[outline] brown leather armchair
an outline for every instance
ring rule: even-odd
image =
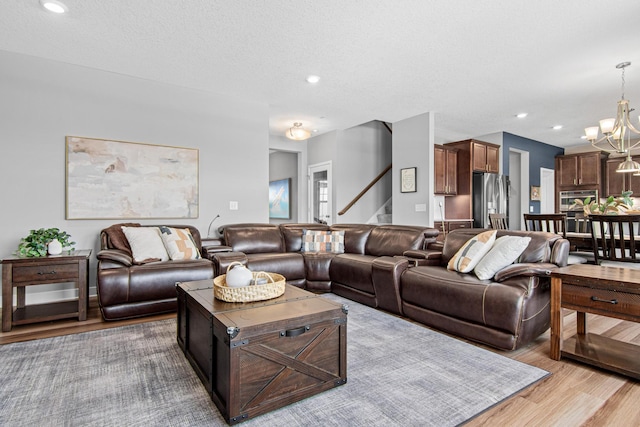
[[[130,248],[124,235],[121,230],[121,226],[142,226],[136,223],[130,224],[115,224],[101,231],[100,236],[101,249],[98,253],[97,284],[98,301],[104,320],[118,320],[177,311],[176,282],[213,279],[214,271],[212,262],[206,258],[187,260],[175,260],[151,262],[142,264],[135,264]],[[202,247],[199,231],[194,227],[186,225],[169,225],[175,228],[188,228],[198,248]]]

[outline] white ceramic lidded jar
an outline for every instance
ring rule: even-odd
[[[56,239],[54,239],[48,243],[48,253],[51,255],[58,255],[62,253],[62,244]]]
[[[230,265],[226,275],[225,279],[227,286],[232,287],[240,287],[249,286],[253,276],[252,272],[243,265],[238,263],[235,265]]]

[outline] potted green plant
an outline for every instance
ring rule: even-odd
[[[575,199],[574,204],[570,207],[580,207],[583,209],[585,216],[592,214],[619,214],[631,210],[635,200],[631,199],[632,191],[624,191],[620,197],[609,196],[602,202],[596,199],[592,200],[590,196],[583,200]]]
[[[31,230],[28,236],[22,238],[15,253],[17,256],[24,257],[42,257],[47,255],[47,247],[52,240],[57,240],[61,245],[61,247],[67,250],[74,250],[72,246],[76,243],[69,240],[71,236],[66,232],[60,230],[57,228],[41,228],[37,230]]]

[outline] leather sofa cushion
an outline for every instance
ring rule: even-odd
[[[248,254],[263,253],[281,253],[285,252],[285,247],[283,238],[278,225],[266,224],[235,224],[224,227],[224,238],[226,245],[232,247],[234,251]]]
[[[306,272],[306,277],[308,281],[321,281],[325,282],[330,281],[330,277],[329,268],[332,261],[336,254],[332,253],[314,253],[305,253],[304,257]]]
[[[338,283],[372,294],[376,294],[372,282],[372,267],[373,261],[378,257],[367,255],[362,255],[345,253],[336,255],[332,260],[329,269],[331,281],[334,283]]]
[[[368,224],[335,224],[330,227],[331,231],[345,231],[345,253],[358,254],[365,254],[365,245],[372,231],[377,226]]]
[[[511,281],[507,284],[479,280],[472,274],[466,274],[448,270],[439,266],[421,266],[408,269],[402,276],[402,284],[401,293],[403,302],[451,317],[506,331],[517,336],[522,316],[522,309],[527,293],[530,280],[538,280],[534,278],[523,278]]]
[[[109,269],[101,271],[100,276],[99,296],[101,305],[106,306],[135,302],[139,302],[159,300],[170,298],[176,298],[175,282],[214,279],[212,263],[206,259],[197,260],[187,260],[156,262],[137,266],[135,265],[127,268]]]
[[[380,256],[393,256],[401,254],[407,250],[411,250],[422,249],[425,240],[424,227],[418,227],[395,225],[382,225],[373,229],[370,234],[365,246],[365,253],[369,255]]]
[[[293,223],[291,224],[282,224],[279,226],[283,236],[286,252],[300,252],[302,248],[302,236],[305,230],[318,230],[325,231],[329,230],[329,226],[321,224],[310,223],[302,224]]]
[[[305,279],[305,268],[303,256],[299,253],[258,253],[256,254],[247,254],[247,267],[254,272],[260,271],[275,272],[282,275],[290,282],[300,279]]]

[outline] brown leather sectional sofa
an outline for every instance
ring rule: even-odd
[[[558,235],[550,233],[499,230],[497,235],[518,235],[531,237],[529,244],[517,263],[503,269],[491,280],[479,280],[473,273],[465,274],[447,270],[447,262],[467,240],[486,229],[461,229],[449,233],[443,243],[435,242],[438,231],[432,228],[394,225],[338,224],[330,226],[318,224],[234,224],[221,227],[222,239],[202,249],[208,259],[185,261],[169,261],[135,265],[110,243],[108,229],[101,233],[103,250],[98,255],[98,291],[100,306],[105,319],[127,318],[175,310],[175,282],[206,279],[225,273],[231,262],[239,261],[252,270],[275,272],[285,276],[288,283],[315,292],[332,292],[361,303],[407,317],[440,330],[501,349],[513,350],[533,340],[549,328],[550,270],[566,264],[570,243]],[[301,252],[304,230],[344,231],[345,253]],[[199,245],[201,236],[194,228],[188,227]]]
[[[236,224],[221,227],[222,244],[227,245],[231,251],[214,253],[211,257],[216,267],[216,274],[224,274],[231,262],[240,261],[253,271],[270,271],[285,275],[288,283],[316,292],[332,292],[373,307],[379,307],[395,312],[399,311],[399,303],[380,296],[385,294],[389,286],[398,287],[397,278],[391,273],[396,264],[404,264],[408,262],[402,255],[408,250],[426,259],[432,251],[425,250],[429,243],[435,242],[438,231],[429,227],[392,225],[350,224],[335,224],[331,226],[319,224]],[[301,252],[304,230],[344,231],[344,253]],[[382,256],[387,262],[379,262]]]

